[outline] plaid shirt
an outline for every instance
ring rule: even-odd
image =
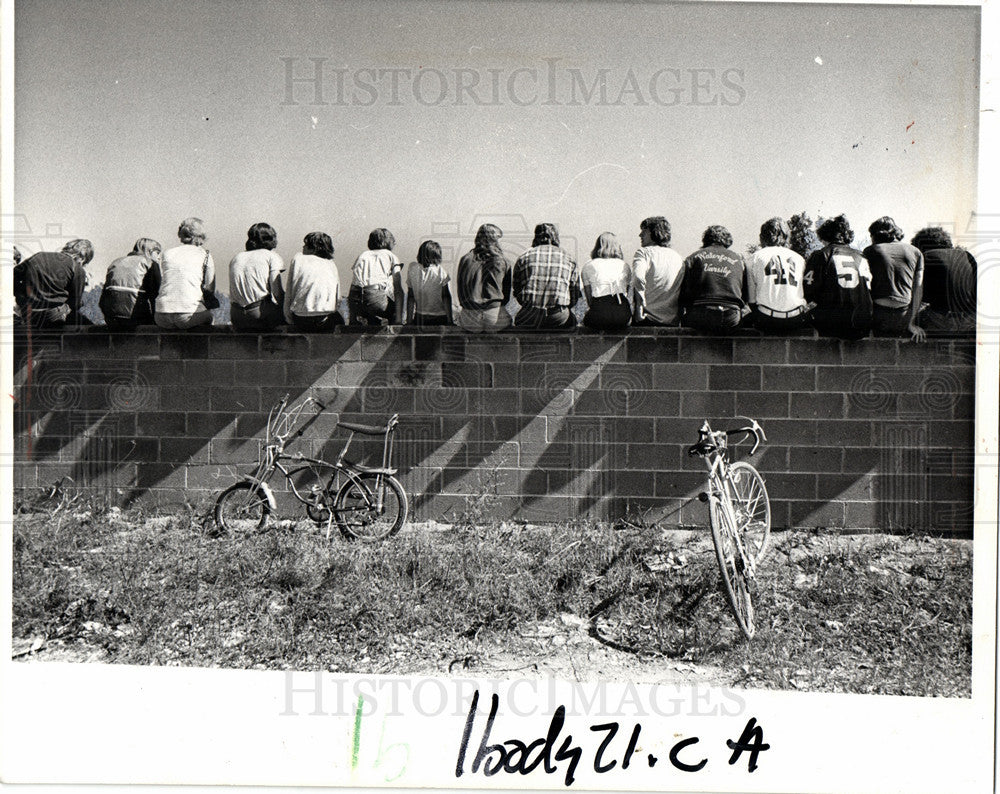
[[[576,304],[581,295],[579,270],[575,261],[561,248],[547,244],[531,248],[519,257],[515,264],[513,272],[513,294],[520,305],[539,309],[570,308]]]

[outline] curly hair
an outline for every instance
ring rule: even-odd
[[[902,230],[890,216],[883,216],[875,221],[869,226],[868,230],[873,244],[878,244],[896,242],[903,239],[904,235]]]
[[[834,244],[849,245],[854,239],[854,233],[850,226],[849,222],[845,215],[842,214],[834,218],[823,221],[819,226],[817,230],[817,235],[822,242],[829,244]]]
[[[263,222],[255,224],[248,229],[247,236],[247,241],[245,247],[247,251],[262,249],[267,250],[275,250],[277,243],[277,235],[275,229],[270,225]]]
[[[760,228],[759,237],[760,245],[764,247],[779,246],[787,246],[790,236],[790,229],[788,224],[780,217],[773,217],[763,223]]]
[[[326,259],[332,260],[334,255],[334,246],[331,238],[328,234],[321,232],[311,232],[304,237],[303,244],[303,253],[310,254]]]
[[[204,226],[204,222],[200,219],[196,217],[190,217],[184,219],[179,226],[177,234],[181,243],[186,244],[201,245],[206,241],[207,237]]]
[[[610,232],[605,232],[599,235],[591,252],[591,259],[623,259],[623,253],[622,248],[616,236]]]
[[[93,259],[94,251],[92,244],[89,240],[79,238],[70,241],[63,246],[62,253],[68,254],[75,259],[82,265],[86,265]]]
[[[377,228],[371,232],[368,238],[368,250],[392,250],[396,243],[395,239],[391,232],[385,228]]]
[[[704,232],[702,238],[702,247],[717,246],[728,248],[733,244],[733,238],[729,231],[724,227],[720,225],[714,225],[707,228]]]
[[[947,249],[955,247],[950,234],[941,227],[925,227],[917,232],[911,240],[911,244],[915,246],[922,252],[938,249]]]
[[[651,216],[643,220],[640,225],[641,230],[648,232],[653,245],[667,247],[671,240],[671,228],[669,223],[665,217],[661,216]]]
[[[559,232],[555,224],[549,223],[539,223],[534,230],[534,237],[532,242],[532,246],[549,245],[560,246]]]
[[[429,240],[422,243],[418,250],[417,257],[417,261],[420,265],[425,266],[436,264],[440,264],[442,260],[442,250],[440,244],[433,240]]]

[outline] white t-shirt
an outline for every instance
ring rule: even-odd
[[[619,295],[627,295],[627,290],[631,277],[631,268],[624,260],[615,258],[591,259],[581,269],[581,282],[584,287],[590,286],[592,298]]]
[[[203,289],[215,292],[215,270],[213,258],[203,247],[189,244],[184,244],[167,250],[163,253],[161,265],[161,285],[155,304],[155,311],[161,313],[192,313],[206,310],[203,300]]]
[[[230,298],[231,302],[243,307],[266,298],[271,292],[270,287],[284,270],[284,262],[276,252],[264,249],[239,252],[234,256],[229,265]]]
[[[670,324],[677,322],[679,297],[684,271],[683,258],[674,250],[668,247],[651,245],[640,248],[633,257],[633,286],[637,303],[643,302],[645,318],[657,323]]]
[[[769,246],[758,250],[752,254],[747,265],[747,302],[778,312],[789,312],[807,305],[803,291],[803,278],[805,270],[805,261],[800,255],[788,248],[780,246]]]
[[[413,293],[416,313],[424,315],[439,316],[446,315],[447,311],[442,295],[442,289],[449,283],[450,278],[440,264],[432,264],[425,267],[416,262],[409,264],[407,272],[407,286]]]
[[[287,319],[291,322],[291,315],[310,316],[329,314],[337,310],[339,302],[339,277],[337,267],[334,260],[297,252],[291,261],[288,271],[284,310]]]
[[[393,274],[402,270],[402,263],[392,251],[381,249],[377,250],[366,250],[358,257],[352,269],[353,278],[352,285],[362,287],[380,285],[388,289],[391,285]]]

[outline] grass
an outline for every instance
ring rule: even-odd
[[[720,591],[708,534],[663,533],[653,528],[575,523],[528,528],[486,521],[490,499],[484,496],[447,530],[413,529],[380,546],[329,540],[307,523],[278,525],[247,537],[209,537],[204,514],[193,510],[163,520],[136,511],[90,510],[63,501],[53,509],[14,517],[14,637],[99,650],[103,660],[119,663],[394,673],[447,671],[458,661],[481,657],[498,648],[527,662],[541,651],[530,639],[541,626],[571,620],[588,628],[593,642],[621,650],[638,662],[679,659],[724,670],[732,682],[747,687],[892,694],[969,696],[971,667],[971,542],[921,538],[876,537],[856,538],[810,533],[782,533],[759,576],[756,606],[761,629],[751,645],[741,641]]]

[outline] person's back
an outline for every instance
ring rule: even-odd
[[[779,329],[784,328],[795,328],[801,325],[807,311],[803,281],[805,270],[805,260],[798,253],[784,246],[773,245],[760,248],[752,254],[747,265],[747,300],[754,313],[754,322],[758,327]]]
[[[895,308],[910,306],[915,278],[923,269],[923,255],[916,247],[902,242],[884,242],[868,246],[862,253],[868,263],[872,278],[871,293],[873,301],[877,304]]]
[[[977,264],[971,253],[964,249],[955,247],[924,250],[924,283],[923,298],[929,305],[921,316],[921,323],[931,332],[975,333],[977,302]]]
[[[513,271],[513,293],[521,307],[514,321],[515,326],[542,328],[560,328],[575,325],[576,321],[571,309],[581,297],[579,273],[576,263],[566,251],[559,247],[558,232],[554,224],[544,223],[536,226],[533,246],[518,258]]]
[[[289,270],[288,284],[286,289],[288,313],[303,317],[330,314],[337,311],[339,300],[339,276],[336,265],[333,260],[306,253],[296,253],[293,258]]]
[[[203,302],[203,288],[207,269],[211,266],[214,275],[214,263],[209,252],[203,247],[191,244],[183,244],[164,251],[161,266],[161,280],[160,291],[155,304],[156,312],[176,314],[201,312],[206,308]]]
[[[160,285],[159,266],[145,254],[134,251],[115,260],[109,265],[100,300],[100,307],[108,327],[124,326],[131,327],[136,325],[153,323],[153,304],[158,294]]]
[[[648,324],[665,325],[676,325],[679,317],[679,299],[684,270],[683,258],[673,249],[667,246],[649,245],[638,249],[633,258],[632,270],[633,286],[637,302],[641,300],[642,312],[641,321]]]
[[[16,296],[23,316],[34,315],[32,324],[45,324],[51,321],[59,322],[57,315],[62,313],[64,318],[69,313],[63,307],[69,310],[77,309],[82,294],[84,281],[82,270],[70,255],[60,252],[40,252],[21,262],[18,266],[22,275],[19,283],[21,294]]]
[[[714,225],[706,229],[702,239],[703,247],[685,259],[680,296],[680,305],[682,312],[682,324],[708,331],[726,331],[737,327],[741,321],[746,307],[742,297],[745,266],[742,256],[730,249],[734,239],[725,227]]]
[[[821,333],[846,338],[859,338],[868,334],[871,328],[873,305],[869,288],[871,277],[867,261],[860,252],[846,244],[831,243],[812,253],[807,261],[804,280],[806,300],[816,304],[813,314],[814,323]]]
[[[458,323],[463,329],[472,333],[496,333],[512,325],[512,320],[506,308],[512,294],[512,269],[501,248],[499,242],[502,237],[502,230],[493,224],[483,224],[477,231],[474,248],[460,258],[455,279],[458,301],[462,310],[458,317]]]

